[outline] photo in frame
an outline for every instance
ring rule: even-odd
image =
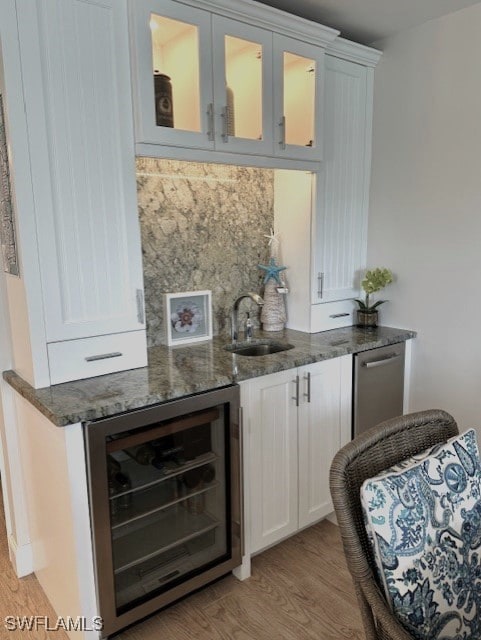
[[[168,346],[198,342],[212,339],[212,316],[211,291],[191,291],[189,292],[170,293],[164,294],[166,333],[166,341]]]

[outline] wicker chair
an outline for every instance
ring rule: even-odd
[[[337,453],[332,463],[330,473],[330,489],[340,530],[348,567],[352,576],[364,626],[366,640],[412,640],[412,636],[402,627],[389,609],[375,576],[374,563],[365,530],[360,501],[360,488],[364,480],[417,453],[458,434],[457,425],[452,416],[442,410],[430,410],[411,414],[389,420],[361,434]]]

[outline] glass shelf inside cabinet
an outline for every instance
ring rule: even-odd
[[[150,21],[152,44],[153,77],[155,97],[155,113],[157,126],[166,127],[195,132],[201,132],[200,105],[199,52],[199,41],[198,26],[155,14],[151,14]]]
[[[284,52],[284,105],[285,127],[285,143],[290,145],[307,146],[315,146],[315,87],[316,65],[314,60],[289,52]]]
[[[263,86],[262,69],[262,45],[232,36],[225,36],[226,111],[225,116],[226,120],[225,125],[227,135],[245,139],[262,140],[263,136],[262,121],[262,90]]]

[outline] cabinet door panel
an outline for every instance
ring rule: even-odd
[[[143,287],[139,226],[137,210],[131,104],[128,98],[130,90],[126,4],[114,1],[53,0],[37,4],[40,36],[40,61],[44,86],[43,104],[39,96],[28,95],[26,100],[29,125],[45,132],[44,147],[36,146],[32,153],[32,173],[37,191],[38,237],[48,342],[140,329],[144,327],[141,295]],[[28,59],[25,63],[25,88],[29,93],[29,76],[38,62]]]
[[[333,457],[340,447],[341,437],[341,358],[336,358],[300,368],[299,371],[304,400],[299,408],[299,528],[304,527],[318,520],[333,511],[329,487],[329,469]]]
[[[213,16],[213,33],[214,97],[216,116],[216,149],[223,151],[231,151],[272,155],[272,129],[271,125],[272,105],[272,36],[271,32],[218,16]]]
[[[133,77],[136,94],[136,141],[208,149],[214,147],[211,39],[211,16],[208,12],[167,0],[136,0],[132,5],[133,34],[135,45],[134,70]]]
[[[297,530],[297,472],[298,468],[297,433],[297,408],[294,400],[296,371],[293,370],[261,377],[250,381],[250,405],[249,409],[250,425],[250,476],[251,480],[250,493],[251,517],[251,551],[255,552],[276,542]]]
[[[322,160],[322,110],[324,67],[324,50],[274,33],[274,151],[276,155],[292,158],[314,160]]]
[[[322,294],[317,284],[313,282],[313,300],[317,303],[358,297],[359,292],[359,273],[365,264],[367,206],[369,171],[370,162],[368,156],[370,129],[369,122],[371,110],[367,108],[367,69],[358,64],[326,56],[324,139],[324,160],[318,187],[318,198],[320,214],[316,232],[316,260],[318,277],[322,279]]]

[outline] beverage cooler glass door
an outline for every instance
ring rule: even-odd
[[[108,635],[226,573],[241,562],[241,473],[238,387],[234,386],[87,424],[86,431],[91,512],[100,614],[104,619],[104,634]]]

